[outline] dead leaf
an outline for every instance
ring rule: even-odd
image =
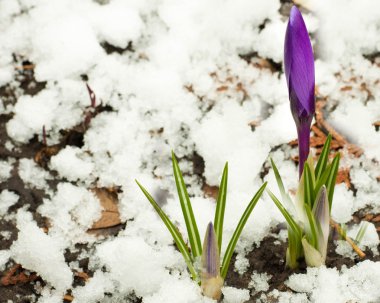
[[[339,170],[337,176],[336,180],[336,184],[338,184],[345,183],[348,189],[349,188],[351,187],[350,176],[350,170],[347,168],[346,168],[344,169]]]
[[[42,147],[35,155],[34,157],[34,161],[39,165],[44,168],[47,168],[51,157],[55,155],[60,151],[62,145],[58,144],[57,145],[47,146]]]
[[[103,209],[102,212],[101,217],[98,221],[94,223],[90,230],[106,228],[115,226],[121,224],[120,215],[118,207],[118,196],[117,192],[113,189],[103,188],[95,188],[91,190],[97,197],[100,201],[101,205]]]
[[[35,273],[29,273],[29,274],[24,270],[20,264],[15,264],[14,266],[10,268],[8,272],[2,277],[0,281],[2,285],[7,286],[9,285],[24,284],[35,280],[40,277]]]
[[[204,193],[207,197],[214,198],[216,200],[218,196],[219,188],[218,186],[211,186],[205,183],[202,189]]]

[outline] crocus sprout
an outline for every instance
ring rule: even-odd
[[[136,182],[146,197],[152,205],[170,232],[189,269],[192,279],[200,284],[204,295],[213,299],[219,300],[221,295],[221,289],[223,285],[235,247],[243,229],[249,217],[266,187],[266,182],[261,186],[247,206],[235,230],[224,254],[222,263],[220,259],[220,255],[223,232],[223,226],[227,191],[228,169],[228,164],[225,165],[219,188],[219,192],[215,211],[214,224],[210,223],[207,228],[203,248],[200,239],[199,232],[183,177],[174,153],[172,153],[172,158],[173,170],[177,189],[182,211],[185,221],[190,247],[187,246],[185,241],[177,228],[145,188],[137,181]],[[196,267],[201,262],[201,268]]]
[[[310,133],[310,127],[315,111],[315,76],[313,51],[307,29],[301,14],[297,7],[293,6],[291,10],[285,38],[284,51],[284,59],[285,73],[288,89],[291,111],[297,128],[299,151],[299,178],[302,174],[304,165],[309,153]]]
[[[289,268],[297,268],[300,259],[304,258],[307,265],[316,267],[325,264],[330,224],[330,215],[337,173],[339,166],[340,155],[338,152],[330,163],[328,157],[331,140],[330,134],[326,141],[316,166],[314,166],[313,160],[310,155],[306,161],[294,202],[286,191],[278,170],[273,160],[272,165],[276,179],[282,198],[282,203],[271,191],[267,190],[270,196],[285,218],[288,224],[288,248],[286,254],[286,263]]]
[[[216,236],[213,224],[210,222],[207,228],[206,232],[203,246],[202,259],[202,266],[200,275],[201,277],[201,285],[203,294],[208,297],[218,300],[220,300],[221,296],[221,287],[223,286],[224,280],[220,275],[220,261],[219,250]]]

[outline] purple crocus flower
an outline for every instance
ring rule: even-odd
[[[288,88],[291,111],[297,127],[299,150],[299,176],[301,177],[304,165],[309,153],[310,137],[310,128],[313,116],[315,112],[315,82],[314,61],[313,52],[308,32],[301,14],[297,7],[293,6],[291,10],[285,38],[284,53],[284,60],[285,72]]]

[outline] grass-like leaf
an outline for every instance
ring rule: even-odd
[[[317,181],[316,184],[315,189],[315,193],[318,193],[322,186],[325,185],[326,185],[328,178],[329,178],[332,166],[331,164],[328,164],[325,169],[325,170]]]
[[[293,269],[298,267],[298,258],[301,257],[302,253],[302,245],[301,240],[302,240],[301,236],[296,233],[291,229],[288,229],[288,247],[286,253],[286,266]]]
[[[331,170],[327,180],[325,184],[327,189],[328,195],[329,207],[331,213],[331,209],[334,191],[335,186],[336,182],[337,173],[338,173],[340,157],[340,153],[337,153],[333,160],[331,164]]]
[[[175,180],[180,202],[186,225],[190,244],[193,257],[195,258],[202,255],[202,249],[199,232],[193,212],[186,186],[175,155],[172,151],[172,157],[173,169]]]
[[[220,183],[218,196],[215,213],[214,223],[214,227],[217,239],[219,251],[219,255],[221,250],[222,244],[222,239],[223,229],[224,217],[226,201],[227,193],[228,169],[228,163],[226,163],[223,172],[222,178]]]
[[[370,224],[366,221],[362,221],[360,228],[355,238],[355,241],[358,245],[361,242],[369,225]]]
[[[317,180],[320,178],[324,171],[328,163],[328,157],[330,149],[330,146],[332,138],[330,134],[329,134],[326,140],[323,148],[318,160],[315,171],[315,176]]]
[[[281,177],[277,167],[274,162],[272,158],[270,158],[271,164],[273,169],[277,184],[279,188],[282,199],[285,206],[291,214],[295,214],[295,208],[293,203],[289,195],[286,191]]]
[[[196,271],[193,265],[191,256],[188,248],[182,236],[179,232],[175,225],[173,224],[165,213],[160,207],[154,199],[142,185],[136,180],[135,180],[137,184],[140,188],[148,200],[154,208],[164,223],[171,234],[179,250],[183,256],[190,272],[193,280],[197,280],[198,276]]]
[[[222,264],[221,274],[222,278],[225,278],[227,274],[230,262],[238,240],[245,225],[252,211],[256,205],[266,187],[267,183],[265,182],[256,193],[255,195],[250,202],[244,212],[239,222],[229,243],[224,256]]]
[[[309,206],[310,205],[305,204],[305,211],[307,216],[310,229],[309,242],[314,248],[318,249],[318,241],[319,237],[318,232],[318,227],[313,214]]]
[[[303,176],[304,178],[304,202],[312,208],[314,203],[315,196],[314,192],[314,188],[313,179],[310,168],[308,164],[309,163],[305,163]]]
[[[271,198],[282,214],[286,220],[289,226],[295,234],[299,235],[301,234],[301,230],[299,226],[295,221],[288,211],[285,208],[282,204],[272,192],[268,189],[267,190],[267,191]]]
[[[270,158],[271,163],[275,176],[280,192],[284,201],[286,194],[286,193],[284,185],[282,179],[280,175],[277,167],[274,162],[272,158]]]

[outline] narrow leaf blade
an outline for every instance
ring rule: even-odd
[[[214,224],[215,231],[217,238],[219,250],[219,254],[220,253],[222,245],[223,226],[224,220],[225,209],[227,193],[228,171],[228,163],[226,163],[224,168],[222,177],[219,188],[219,192],[216,207],[215,213]]]
[[[326,140],[323,148],[318,160],[315,171],[316,180],[318,180],[320,178],[324,171],[328,163],[328,157],[330,149],[330,146],[332,138],[330,134],[329,134]]]
[[[177,161],[174,152],[172,152],[172,156],[173,170],[174,175],[177,189],[182,211],[185,221],[187,229],[189,241],[190,243],[192,254],[194,258],[202,255],[202,249],[199,232],[193,212],[189,197],[184,180]]]
[[[329,175],[325,184],[327,189],[328,195],[329,207],[331,213],[331,209],[333,198],[334,190],[336,182],[336,179],[339,167],[340,155],[338,152],[337,154],[334,158],[331,164],[331,170]]]
[[[310,205],[305,204],[305,211],[307,216],[310,229],[309,239],[308,239],[310,243],[314,248],[318,249],[318,239],[319,241],[318,232],[318,227],[316,223],[315,218],[309,206]]]
[[[275,175],[276,181],[280,191],[282,199],[285,204],[285,205],[290,212],[290,213],[294,214],[295,213],[295,209],[291,199],[289,195],[286,191],[281,177],[277,167],[274,162],[272,158],[270,160]]]
[[[314,201],[315,198],[314,193],[314,188],[313,179],[311,173],[310,167],[309,167],[308,163],[305,163],[304,170],[304,202],[310,206],[310,208],[312,208]]]
[[[190,253],[186,244],[178,230],[165,213],[160,207],[154,199],[142,185],[136,180],[135,180],[137,184],[140,188],[148,200],[154,208],[164,223],[171,234],[179,250],[183,256],[191,274],[193,279],[196,280],[198,279],[198,276],[192,262],[192,259]]]
[[[227,274],[229,265],[235,248],[238,240],[245,225],[252,211],[256,205],[266,187],[267,183],[264,183],[256,193],[255,195],[250,202],[244,212],[239,222],[229,243],[224,256],[222,264],[221,274],[222,278],[225,278]]]
[[[284,217],[287,222],[289,226],[295,234],[299,235],[300,233],[300,228],[288,211],[285,208],[282,204],[272,192],[268,189],[267,190],[267,191],[273,201]]]

